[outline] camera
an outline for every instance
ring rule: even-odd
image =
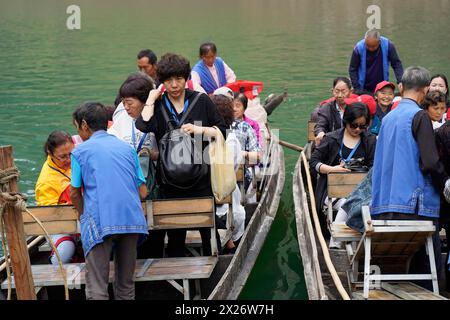
[[[344,167],[352,171],[353,172],[368,172],[369,170],[369,168],[365,165],[364,164],[364,158],[360,158],[352,159],[354,158],[351,159],[345,163]]]

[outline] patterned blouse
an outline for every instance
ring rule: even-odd
[[[242,120],[236,120],[232,123],[231,128],[235,133],[241,145],[242,151],[253,152],[260,152],[260,147],[256,135],[252,127],[246,122]]]

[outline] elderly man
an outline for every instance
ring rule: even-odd
[[[384,117],[378,139],[373,169],[371,214],[376,219],[400,219],[431,220],[438,226],[440,204],[440,194],[443,193],[446,201],[450,203],[450,180],[439,157],[436,145],[431,121],[426,112],[420,106],[427,92],[431,77],[428,71],[421,67],[410,67],[405,71],[399,88],[403,98],[397,108]],[[415,256],[411,262],[410,273],[427,273],[429,265],[424,247]],[[439,228],[436,229],[433,239],[435,249],[436,265],[439,273],[440,261],[440,251]],[[423,285],[428,288],[429,282]]]
[[[354,48],[349,67],[349,73],[355,92],[360,93],[374,92],[376,85],[383,81],[389,81],[389,63],[394,70],[397,82],[400,83],[403,73],[403,67],[393,43],[388,39],[380,35],[379,31],[375,30],[370,30],[365,33],[365,38],[359,41]]]

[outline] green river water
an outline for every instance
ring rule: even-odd
[[[300,145],[306,143],[306,126],[309,114],[316,103],[330,96],[331,83],[334,77],[347,74],[348,64],[353,47],[366,31],[367,9],[370,4],[378,5],[381,10],[381,32],[394,41],[405,67],[415,64],[425,66],[432,72],[441,72],[450,76],[450,29],[449,24],[450,0],[411,1],[319,0],[183,0],[148,1],[140,0],[118,1],[57,0],[13,1],[0,0],[0,145],[13,144],[15,161],[21,171],[20,190],[30,196],[30,204],[34,201],[34,185],[45,158],[41,147],[51,130],[64,129],[75,134],[70,115],[76,106],[85,101],[97,100],[107,104],[112,104],[119,86],[128,74],[136,70],[135,57],[140,48],[151,48],[160,56],[166,52],[175,52],[185,56],[195,65],[199,44],[210,39],[217,44],[219,53],[234,70],[239,78],[265,82],[262,99],[270,93],[281,93],[284,87],[288,89],[289,98],[270,118],[271,127],[280,129],[281,139]],[[286,169],[286,182],[277,216],[253,271],[241,295],[240,299],[307,299],[301,260],[297,243],[292,193],[292,175],[298,153],[285,149]],[[74,3],[81,8],[81,30],[68,30],[66,8]]]

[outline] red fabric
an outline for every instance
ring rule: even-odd
[[[234,92],[240,92],[242,87],[244,91],[245,92],[243,92],[247,98],[251,100],[258,96],[261,91],[263,90],[264,84],[263,82],[259,82],[244,80],[237,80],[237,81],[224,85],[229,88]]]
[[[450,107],[447,112],[447,117],[446,115],[447,120],[450,120]]]
[[[336,100],[334,99],[336,98],[332,97],[319,103],[321,105],[334,101]],[[355,94],[351,94],[349,98],[352,99],[357,99],[358,97],[359,96]]]
[[[399,104],[401,101],[401,100],[397,101],[396,101],[391,108],[391,111],[395,109]]]
[[[54,244],[57,249],[59,245],[60,244],[65,241],[70,241],[75,243],[72,237],[70,236],[65,236],[60,238],[54,243],[56,244]],[[54,252],[54,251],[53,249],[50,255],[50,257],[53,256]]]
[[[72,204],[70,196],[70,185],[68,185],[64,191],[61,194],[59,198],[58,204]]]
[[[395,92],[395,85],[392,83],[387,81],[383,81],[379,83],[378,83],[374,91],[374,93],[378,93],[376,92],[382,89],[387,86],[390,86]]]
[[[345,99],[345,103],[348,105],[349,105],[356,102],[361,102],[367,105],[369,108],[371,116],[372,116],[375,114],[376,110],[376,102],[374,98],[372,96],[368,95],[362,95],[354,99],[351,98]]]

